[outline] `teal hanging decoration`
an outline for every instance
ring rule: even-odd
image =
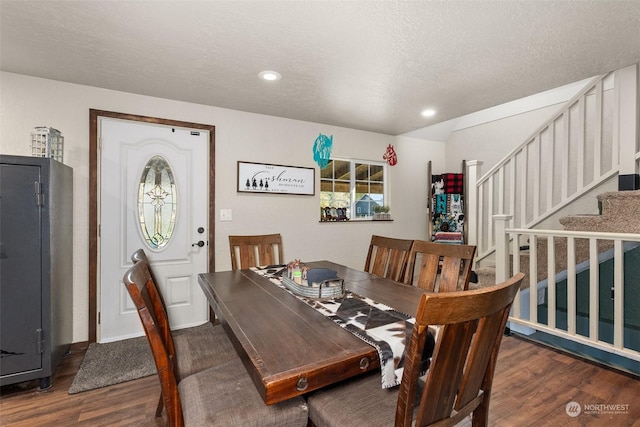
[[[314,160],[318,165],[322,170],[327,166],[330,159],[333,141],[333,135],[329,136],[319,134],[314,143],[313,150],[313,154]]]

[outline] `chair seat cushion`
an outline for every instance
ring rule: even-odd
[[[200,326],[194,328],[190,328],[184,332],[180,330],[173,333],[173,337],[178,363],[178,367],[179,379],[183,379],[195,373],[226,362],[230,360],[239,358],[225,331],[221,325],[213,325],[208,322]]]
[[[381,388],[379,372],[372,372],[317,391],[308,396],[309,416],[317,427],[324,427],[333,426],[337,427],[352,426],[394,426],[399,386],[388,389]]]
[[[194,374],[181,381],[178,386],[182,404],[185,426],[241,426],[245,427],[272,426],[306,426],[308,418],[307,405],[302,397],[294,398],[274,405],[266,405],[257,390],[241,361],[237,358],[228,362]]]

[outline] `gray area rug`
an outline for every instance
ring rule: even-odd
[[[108,386],[156,374],[156,368],[148,341],[146,336],[109,343],[90,343],[82,363],[68,392],[74,394],[94,389]]]

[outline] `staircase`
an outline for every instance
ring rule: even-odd
[[[468,214],[468,243],[477,246],[475,266],[478,282],[470,284],[471,289],[491,285],[517,271],[525,272],[525,276],[509,317],[510,330],[549,344],[640,375],[640,311],[637,306],[640,288],[640,191],[610,191],[615,180],[619,183],[640,173],[638,100],[640,68],[637,64],[593,80],[524,143],[484,174],[480,174],[482,161],[468,161],[465,172],[470,182],[467,198]],[[562,216],[577,211],[597,193],[598,214]]]
[[[469,179],[467,195],[467,217],[468,243],[476,246],[476,268],[491,266],[496,250],[496,217],[509,216],[506,228],[519,229],[549,228],[549,224],[580,201],[600,191],[611,191],[619,176],[635,176],[640,170],[640,152],[637,141],[640,130],[638,119],[638,82],[639,68],[637,64],[593,79],[524,142],[485,173],[481,174],[482,160],[467,161],[466,175]],[[570,220],[568,227],[589,223],[588,217]],[[592,224],[588,227],[609,226],[606,219],[600,219],[606,224]]]
[[[581,231],[640,234],[640,190],[634,191],[607,192],[596,196],[601,214],[597,215],[575,215],[563,217],[559,221],[565,231]],[[537,252],[537,278],[536,283],[546,279],[548,275],[547,255],[548,243],[545,237],[536,238]],[[556,274],[567,269],[567,238],[554,238],[556,261]],[[478,277],[478,283],[470,284],[471,289],[495,284],[495,266],[487,266],[476,270]],[[520,253],[520,270],[526,274],[520,289],[529,288],[529,270],[530,250],[523,249]],[[577,239],[575,252],[576,264],[589,259],[589,248],[587,239]],[[601,253],[613,247],[612,241],[601,241],[598,245],[598,252]]]

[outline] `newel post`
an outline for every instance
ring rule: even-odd
[[[496,283],[500,283],[506,280],[509,276],[509,237],[506,231],[508,222],[512,219],[512,215],[499,214],[493,216],[495,237],[496,277]]]
[[[477,235],[478,226],[477,225],[479,216],[478,197],[477,182],[480,176],[481,171],[482,161],[475,160],[466,161],[465,180],[466,186],[465,190],[466,192],[464,196],[466,200],[466,243],[470,245],[477,245],[478,240]]]

